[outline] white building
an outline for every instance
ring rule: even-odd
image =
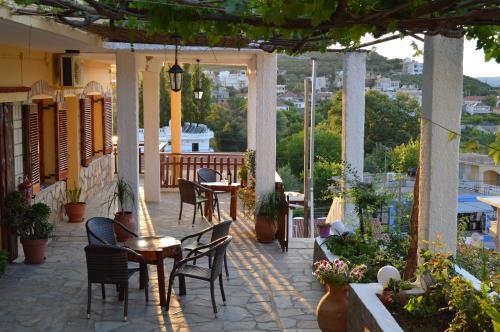
[[[276,87],[277,95],[281,95],[287,92],[286,85],[282,84],[277,84]]]
[[[422,75],[423,73],[423,64],[409,58],[405,58],[403,61],[403,68],[402,70],[403,74],[414,75]]]
[[[235,73],[231,73],[230,71],[223,71],[219,72],[218,79],[219,84],[224,87],[232,87],[239,90],[248,86],[248,79],[247,75],[246,70],[240,70]]]
[[[394,81],[389,78],[383,77],[378,77],[375,81],[374,89],[381,91],[396,91],[400,86],[400,81]]]
[[[316,90],[328,89],[327,88],[329,87],[329,81],[327,77],[325,76],[318,76],[320,77],[316,77]],[[310,78],[309,76],[309,80],[312,80],[311,76]]]
[[[214,137],[214,133],[204,124],[200,124],[185,122],[182,128],[181,140],[182,148],[182,152],[213,152],[213,148],[210,148],[210,139]],[[159,129],[160,140],[160,144],[159,148],[166,152],[171,152],[171,129],[170,125]],[[144,128],[138,128],[138,139],[140,145],[144,143]]]
[[[464,103],[463,107],[463,111],[468,113],[472,115],[477,114],[488,114],[492,112],[492,111],[491,107],[480,102],[475,102],[477,103]]]

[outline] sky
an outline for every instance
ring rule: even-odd
[[[484,56],[484,52],[475,49],[475,40],[465,40],[464,45],[464,61],[463,66],[465,75],[473,77],[485,77],[500,76],[500,64],[493,61],[485,62]],[[398,39],[375,45],[378,53],[389,58],[404,58],[409,57],[423,63],[423,56],[415,57],[413,56],[415,52],[411,44],[413,40],[419,45],[419,49],[423,50],[423,43],[416,40],[410,37],[406,37],[403,39]],[[361,42],[370,41],[370,37],[362,40]]]

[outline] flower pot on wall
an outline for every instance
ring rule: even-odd
[[[348,298],[349,284],[341,287],[335,287],[331,285],[327,285],[327,291],[318,304],[316,312],[319,327],[324,332],[342,332],[346,331],[348,303]]]
[[[79,202],[77,203],[69,203],[65,204],[65,209],[66,213],[68,216],[69,222],[82,222],[84,219],[86,204],[85,202]]]
[[[44,262],[45,258],[45,251],[48,243],[48,239],[31,240],[25,239],[21,239],[21,244],[22,242],[25,258],[25,263],[30,264],[40,264]]]
[[[276,227],[272,220],[265,216],[261,216],[257,215],[255,225],[255,230],[257,241],[264,243],[271,243],[274,241],[276,233]]]
[[[116,212],[114,220],[117,222],[121,224],[128,229],[132,231],[134,231],[137,225],[133,213],[129,211],[125,211],[123,212]],[[119,242],[123,242],[127,240],[132,237],[132,235],[128,233],[120,227],[114,224],[114,228],[117,239]]]

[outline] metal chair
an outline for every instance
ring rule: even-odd
[[[198,207],[203,218],[203,212],[202,203],[208,202],[208,198],[203,194],[210,191],[213,195],[213,190],[204,187],[194,182],[179,178],[178,181],[181,204],[180,203],[179,223],[182,217],[183,207],[183,203],[194,205],[194,211],[192,225],[193,227],[196,219],[196,213]],[[220,221],[220,212],[218,215]]]
[[[121,228],[133,236],[138,238],[138,235],[121,224],[109,218],[103,217],[94,217],[87,220],[86,225],[86,229],[87,237],[89,245],[110,245],[115,246],[118,244],[115,233],[114,228],[115,225]],[[145,285],[146,280],[146,276],[141,271],[140,267],[135,267],[131,266],[128,268],[131,275],[136,272],[140,272],[140,288],[142,289]],[[133,265],[137,266],[136,264],[132,263]],[[104,284],[102,287],[104,288]]]
[[[210,284],[210,289],[212,305],[216,318],[217,316],[217,308],[215,300],[214,284],[218,277],[222,299],[225,306],[226,299],[223,287],[222,268],[224,257],[227,247],[232,239],[231,235],[225,237],[198,248],[200,250],[190,252],[185,258],[175,263],[169,278],[169,284],[168,288],[166,309],[169,310],[169,306],[174,279],[181,276],[208,281]],[[187,264],[188,262],[196,260],[206,256],[210,256],[213,257],[213,262],[210,268],[199,267],[199,266]],[[197,251],[207,249],[204,253],[194,255]]]
[[[127,322],[128,300],[128,280],[131,274],[128,268],[128,259],[129,255],[133,255],[140,263],[140,268],[147,276],[147,267],[146,262],[143,256],[128,248],[110,245],[96,245],[92,244],[85,247],[88,277],[88,290],[87,313],[87,319],[90,319],[92,288],[93,283],[101,284],[102,298],[105,299],[105,284],[116,284],[120,289],[120,294],[124,293],[124,316],[123,320]],[[148,284],[146,281],[145,290],[145,295],[146,303],[148,300]]]
[[[207,243],[202,242],[201,239],[207,233],[211,232],[210,243],[222,238],[226,237],[229,233],[230,227],[233,220],[226,220],[205,229],[201,231],[187,236],[181,239],[181,244],[185,241],[192,238],[196,238],[196,240],[184,246],[183,245],[183,250],[191,252],[195,250],[195,253],[204,253],[209,249],[200,249],[201,246],[205,246]],[[224,266],[227,278],[229,278],[226,253],[224,256]],[[211,267],[211,263],[212,257],[208,255],[209,263],[209,267]],[[196,266],[196,260],[192,263]]]

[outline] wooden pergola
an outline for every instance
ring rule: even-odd
[[[293,1],[283,6],[278,14],[262,13],[264,9],[257,7],[258,2],[226,0],[168,0],[155,2],[138,0],[116,0],[112,1],[94,0],[73,1],[69,0],[33,0],[31,5],[25,6],[26,1],[18,1],[22,5],[14,10],[15,14],[51,17],[57,21],[102,36],[106,41],[153,44],[173,44],[178,32],[182,35],[183,25],[199,24],[200,31],[182,36],[182,43],[187,46],[209,46],[233,48],[257,48],[270,52],[277,50],[294,53],[318,50],[326,51],[332,43],[339,42],[347,49],[355,49],[365,46],[357,42],[345,41],[343,35],[350,33],[347,29],[357,29],[371,33],[377,39],[369,45],[408,35],[413,36],[422,33],[457,38],[463,37],[466,27],[500,26],[500,6],[497,0],[478,1],[444,0],[424,1],[416,3],[412,1],[401,1],[397,4],[388,4],[387,0],[373,3],[352,2],[347,0],[332,1],[316,11],[326,10],[324,17],[312,10],[310,15],[290,13],[286,7],[299,4]],[[259,2],[261,7],[267,6],[273,10],[274,3],[263,4]],[[221,30],[229,32],[225,34],[218,34]]]

